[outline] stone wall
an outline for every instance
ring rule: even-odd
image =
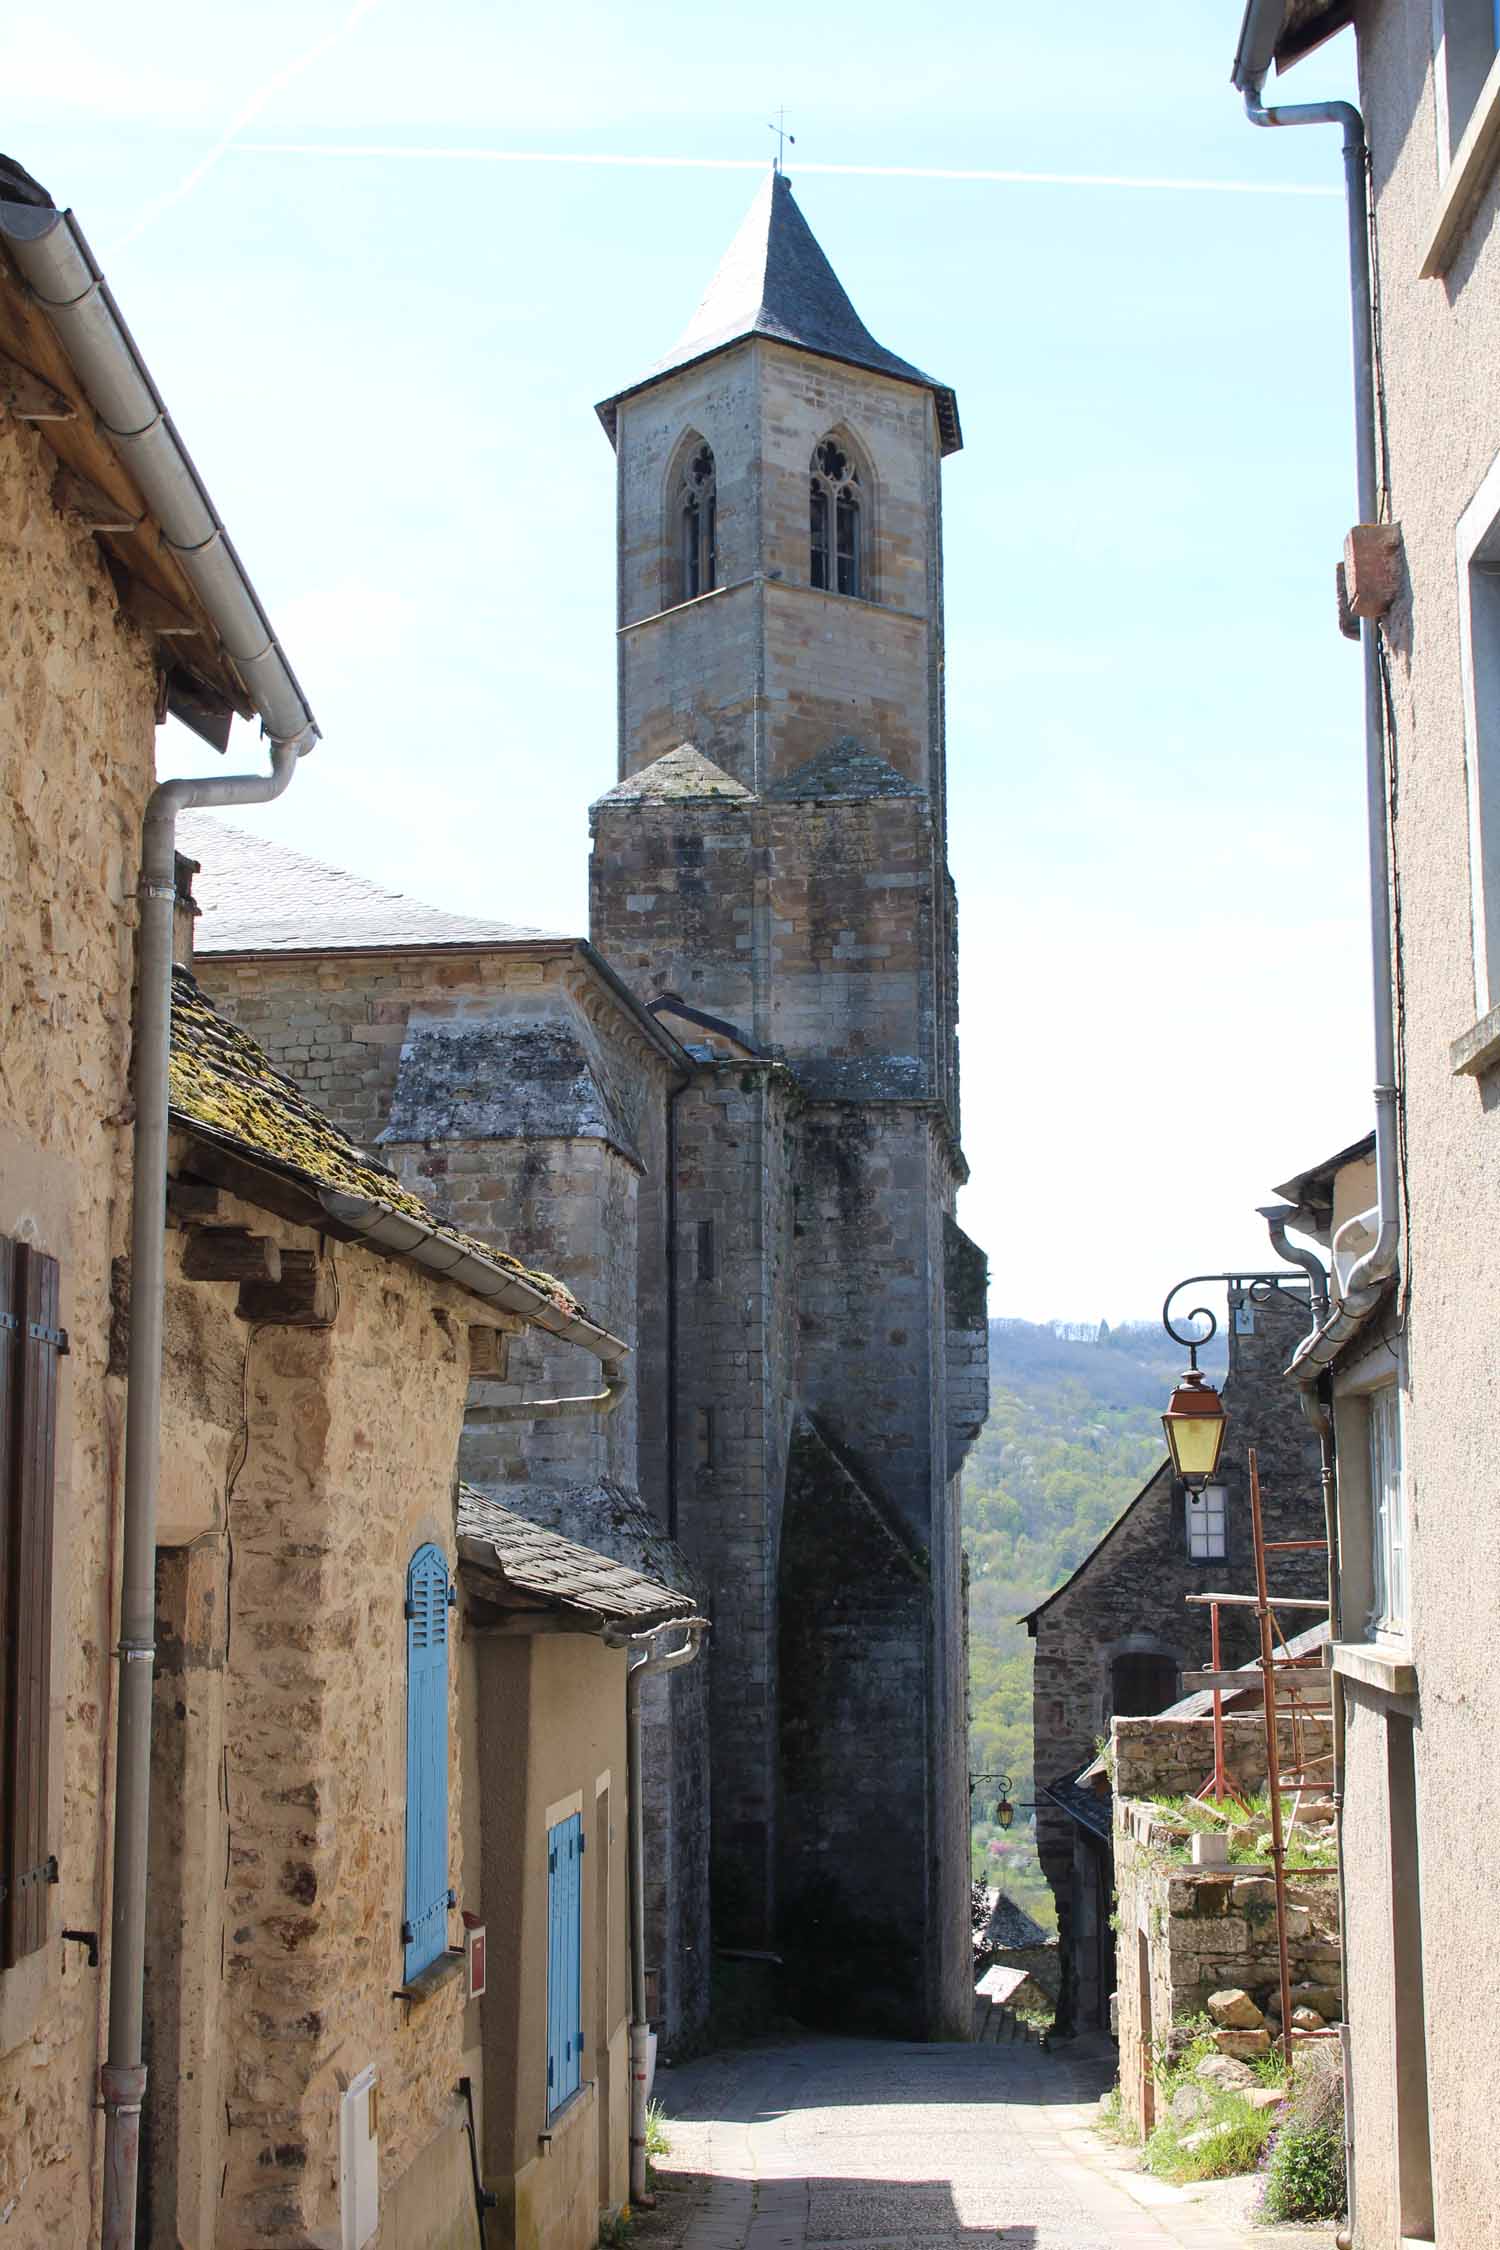
[[[199,978],[284,1067],[452,1222],[566,1280],[597,1320],[631,1344],[624,1396],[611,1413],[527,1421],[511,1411],[526,1398],[587,1394],[600,1388],[599,1363],[577,1347],[529,1332],[511,1339],[503,1376],[477,1376],[470,1386],[459,1462],[464,1479],[509,1507],[676,1584],[685,1565],[663,1536],[671,1515],[667,1435],[666,1056],[570,942],[453,953],[196,960]],[[645,1809],[651,1881],[648,1947],[661,1976],[665,2032],[679,2046],[701,2037],[709,2000],[707,1689],[698,1677],[673,1679],[646,1691],[659,1751],[647,1764]],[[693,1272],[697,1211],[679,1215],[679,1272]],[[667,1709],[673,1713],[671,1756],[660,1741]]]
[[[1228,1553],[1222,1560],[1197,1561],[1188,1554],[1184,1495],[1165,1463],[1074,1574],[1027,1622],[1034,1637],[1033,1706],[1036,1775],[1043,1785],[1077,1770],[1111,1722],[1111,1668],[1117,1655],[1158,1654],[1163,1661],[1161,1708],[1177,1698],[1180,1672],[1210,1666],[1210,1613],[1186,1599],[1205,1590],[1253,1592],[1254,1577],[1245,1455],[1251,1444],[1257,1448],[1267,1540],[1324,1537],[1317,1441],[1282,1373],[1309,1321],[1305,1310],[1277,1301],[1265,1306],[1230,1305],[1224,1401],[1228,1422],[1219,1477],[1227,1490]],[[1071,1958],[1072,1823],[1061,1809],[1043,1797],[1037,1823],[1039,1856],[1057,1900],[1064,1960]],[[1271,1591],[1312,1599],[1327,1594],[1327,1553],[1312,1551],[1270,1557]],[[1223,1611],[1222,1660],[1229,1667],[1245,1662],[1258,1650],[1252,1613]],[[1312,1621],[1312,1615],[1288,1610],[1281,1621],[1288,1638]]]
[[[930,1721],[926,1650],[932,1596],[928,1571],[903,1526],[871,1499],[810,1423],[799,1420],[793,1437],[782,1537],[778,1616],[779,1817],[778,1822],[778,1928],[790,2009],[804,2022],[908,2036],[926,2014],[924,1930],[927,1920],[927,1823],[910,1817],[927,1800]]]
[[[55,1491],[49,1836],[60,1874],[48,1897],[48,1943],[0,1976],[0,2227],[23,2250],[85,2239],[97,2224],[99,1972],[55,1936],[63,1927],[107,1930],[113,1702],[111,1561],[123,1446],[122,1386],[108,1375],[111,1259],[125,1244],[130,1196],[129,1065],[134,908],[143,808],[154,777],[155,666],[145,638],[123,618],[94,539],[55,509],[48,493],[56,461],[27,425],[0,418],[0,882],[4,899],[4,941],[0,948],[0,1231],[57,1257],[70,1354],[60,1363]]]
[[[920,389],[759,340],[620,401],[617,434],[620,529],[621,777],[686,739],[756,792],[847,731],[851,709],[869,712],[881,752],[920,785],[931,788],[939,702],[940,532],[937,450],[931,397]],[[821,593],[809,583],[807,483],[814,446],[833,431],[859,458],[872,534],[864,602]],[[672,507],[680,449],[690,433],[706,438],[716,454],[720,590],[675,608]]]
[[[169,1324],[180,1343],[168,1360],[164,1452],[196,1430],[198,1461],[223,1460],[225,1473],[197,1481],[198,1520],[177,1513],[159,1569],[164,1660],[157,1694],[148,2008],[152,2067],[147,2180],[150,2241],[252,2245],[338,2227],[338,2093],[368,2063],[379,2071],[382,2195],[388,2195],[434,2140],[456,2130],[452,2089],[466,2066],[462,1987],[452,1982],[417,2007],[401,2001],[405,1858],[405,1571],[413,1551],[433,1539],[454,1563],[453,1470],[468,1379],[468,1324],[476,1302],[409,1267],[352,1248],[332,1250],[338,1308],[329,1328],[249,1327],[236,1316],[236,1284],[181,1280],[182,1232],[169,1234]],[[465,1903],[458,1713],[462,1615],[451,1610],[450,1877]],[[263,1210],[221,1195],[219,1218],[299,1249],[316,1238]],[[423,2241],[443,2246],[473,2211],[427,2211]]]
[[[1121,2091],[1127,2114],[1142,2133],[1153,2123],[1153,2062],[1189,2019],[1202,2016],[1212,1993],[1239,1988],[1263,2006],[1279,1988],[1279,1960],[1269,1848],[1262,1863],[1203,1870],[1186,1864],[1185,1832],[1149,1799],[1192,1794],[1213,1759],[1211,1719],[1116,1719],[1112,1731],[1115,1778],[1114,1854],[1117,1925],[1117,1993]],[[1336,1990],[1340,1972],[1337,1869],[1330,1867],[1295,1872],[1287,1877],[1289,1953],[1293,1985]],[[1265,1728],[1259,1716],[1225,1716],[1226,1764],[1233,1785],[1246,1795],[1265,1788]],[[1299,1723],[1302,1753],[1309,1758],[1328,1754],[1333,1737],[1328,1719],[1304,1716]],[[1290,1768],[1299,1735],[1288,1717],[1277,1726],[1280,1757]]]

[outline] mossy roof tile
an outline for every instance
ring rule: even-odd
[[[220,1014],[185,970],[173,969],[170,1103],[173,1120],[182,1128],[221,1143],[251,1161],[319,1189],[328,1189],[374,1201],[426,1228],[451,1245],[516,1275],[571,1318],[590,1318],[563,1283],[493,1245],[447,1225],[388,1168],[364,1156],[292,1080],[278,1071],[255,1041]]]

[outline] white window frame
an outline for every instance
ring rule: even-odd
[[[1477,1018],[1482,1019],[1500,1004],[1500,457],[1499,453],[1457,523],[1456,552],[1468,804],[1472,939]]]
[[[1368,1469],[1370,1502],[1372,1605],[1369,1620],[1370,1636],[1380,1642],[1406,1642],[1409,1616],[1409,1523],[1404,1468],[1403,1418],[1399,1383],[1390,1382],[1366,1394]]]
[[[1477,202],[1486,187],[1500,153],[1500,50],[1493,0],[1432,0],[1434,110],[1439,198],[1427,249],[1419,272],[1424,279],[1445,273],[1465,236]]]
[[[1221,1560],[1227,1557],[1228,1490],[1223,1484],[1208,1484],[1198,1493],[1186,1491],[1184,1504],[1188,1553],[1190,1561],[1201,1562]]]

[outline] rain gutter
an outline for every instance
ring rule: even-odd
[[[604,1363],[616,1362],[626,1355],[630,1346],[581,1315],[568,1315],[531,1282],[475,1252],[461,1248],[435,1226],[417,1221],[377,1200],[341,1190],[319,1188],[319,1199],[330,1217],[355,1240],[410,1260],[486,1301],[523,1316],[528,1323],[562,1340],[578,1344]],[[540,1402],[526,1410],[529,1418],[548,1402]]]

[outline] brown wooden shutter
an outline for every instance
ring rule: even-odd
[[[56,1260],[24,1244],[0,1243],[0,1520],[0,1613],[4,1626],[4,1660],[0,1667],[0,1967],[9,1966],[45,1943],[48,1884],[55,1878],[48,1833],[48,1798],[54,1497],[58,1360],[67,1343],[59,1328],[59,1268]]]

